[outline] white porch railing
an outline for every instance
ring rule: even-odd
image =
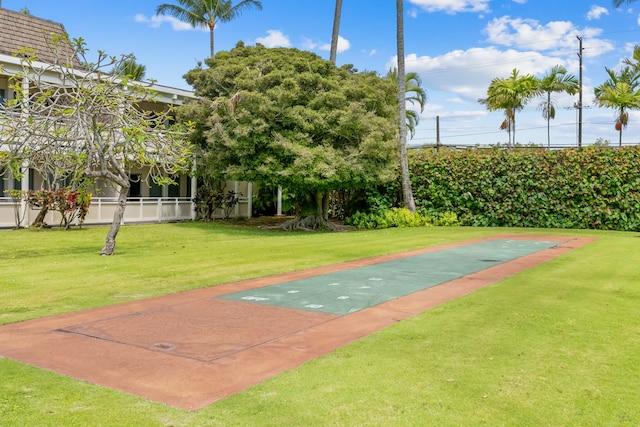
[[[185,197],[183,198],[133,198],[128,200],[123,220],[123,224],[141,222],[161,222],[185,220],[191,220],[193,216],[191,198]],[[111,223],[117,204],[117,198],[95,197],[91,200],[90,208],[85,220],[85,224],[106,224]],[[0,198],[0,228],[12,228],[16,226],[15,220],[14,205],[10,198]],[[46,217],[45,222],[50,225],[55,226],[59,225],[61,220],[59,212],[49,212]],[[28,209],[19,213],[26,216],[22,224],[28,224],[37,216],[37,210]]]
[[[142,198],[128,198],[122,223],[162,222],[191,220],[195,218],[191,197],[144,197]],[[93,197],[85,221],[86,225],[99,224],[108,224],[112,222],[117,203],[117,197]],[[240,188],[241,182],[235,181],[230,184],[235,192],[244,195],[239,196],[238,204],[228,213],[232,217],[250,218],[252,214],[252,207],[253,185],[249,183],[244,183],[245,188]],[[0,197],[0,228],[12,228],[16,227],[14,204],[10,197]],[[36,217],[39,211],[29,209],[24,201],[20,201],[21,226],[28,226]],[[58,226],[61,221],[60,213],[50,210],[44,221],[51,226]],[[219,209],[215,213],[216,218],[224,218],[224,212]],[[246,195],[238,190],[246,191]],[[77,225],[76,220],[72,224]]]

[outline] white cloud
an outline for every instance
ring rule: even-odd
[[[148,26],[152,28],[156,28],[160,27],[164,23],[169,23],[174,31],[189,31],[194,30],[205,31],[209,31],[208,28],[204,28],[200,27],[195,29],[189,24],[181,21],[172,16],[168,16],[154,15],[149,18],[142,14],[136,14],[134,17],[134,21],[140,23],[148,24]]]
[[[350,42],[346,39],[341,36],[338,36],[337,51],[337,53],[341,53],[347,51],[350,47]],[[324,50],[329,51],[331,47],[330,44],[324,44],[319,47],[320,50]]]
[[[490,0],[408,0],[413,4],[423,9],[428,12],[432,12],[443,11],[447,13],[453,14],[461,12],[485,12],[489,11],[489,6]]]
[[[302,47],[303,49],[311,51],[315,50],[318,46],[318,43],[312,40],[307,38],[303,38]]]
[[[261,44],[268,48],[279,47],[289,47],[291,44],[288,37],[279,30],[267,30],[267,36],[263,37],[257,37],[256,42]]]
[[[536,20],[532,19],[512,18],[508,16],[493,19],[486,27],[484,31],[487,35],[487,41],[491,43],[514,48],[522,48],[535,51],[543,51],[556,55],[567,55],[573,52],[577,52],[578,47],[577,36],[582,36],[585,40],[585,56],[593,57],[612,50],[614,47],[612,43],[606,40],[596,38],[602,34],[602,30],[597,28],[579,28],[569,21],[553,21],[543,24]]]
[[[512,47],[520,47],[524,46],[528,49],[540,51],[551,50],[556,50],[569,40],[572,46],[576,43],[569,36],[580,35],[580,31],[569,21],[552,21],[544,25],[535,19],[512,18],[508,16],[502,17],[493,19],[486,27],[484,31],[488,36],[487,40],[491,43]]]
[[[526,0],[512,0],[516,3],[520,4],[524,4],[528,1]]]
[[[598,20],[603,15],[608,15],[609,13],[608,9],[605,8],[601,6],[593,5],[587,14],[587,20]]]
[[[449,99],[452,94],[461,100],[475,104],[479,98],[486,96],[486,91],[492,79],[496,77],[507,77],[515,67],[523,74],[528,73],[536,75],[541,75],[557,64],[563,65],[570,70],[577,69],[575,64],[557,57],[550,56],[534,51],[519,51],[512,49],[502,51],[496,47],[488,47],[452,51],[443,55],[433,57],[410,54],[406,57],[406,70],[417,72],[422,77],[423,85],[429,92],[434,91],[447,92]],[[387,64],[387,68],[397,64],[394,58]]]

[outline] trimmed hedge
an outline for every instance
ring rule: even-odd
[[[430,213],[455,212],[461,225],[600,229],[634,231],[640,231],[640,147],[628,147],[617,149],[601,147],[552,151],[534,148],[512,150],[498,149],[471,149],[463,151],[449,151],[417,150],[410,153],[410,164],[414,197],[418,208]]]

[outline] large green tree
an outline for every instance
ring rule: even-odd
[[[629,110],[640,109],[640,71],[634,67],[630,66],[626,66],[618,72],[605,67],[607,73],[609,77],[603,84],[594,88],[595,100],[597,106],[611,108],[616,111],[615,117],[616,129],[619,133],[619,146],[622,146],[622,131],[628,124]]]
[[[186,79],[203,99],[199,104],[187,107],[182,113],[200,123],[194,138],[203,148],[199,174],[210,179],[235,179],[253,182],[270,187],[281,186],[300,200],[298,217],[286,226],[292,228],[329,228],[329,195],[333,190],[348,189],[363,190],[376,184],[397,178],[398,151],[396,133],[397,103],[393,83],[372,73],[357,73],[349,66],[338,68],[331,62],[309,52],[285,48],[268,49],[262,46],[245,46],[241,43],[229,52],[220,52],[212,59],[207,61],[208,69],[198,68],[187,72]]]
[[[426,91],[421,87],[422,81],[419,74],[415,72],[409,72],[405,74],[405,101],[420,107],[420,113],[422,113],[427,102],[428,98]],[[406,118],[407,128],[412,138],[414,137],[416,127],[419,122],[419,113],[414,110],[408,109],[406,112]],[[393,67],[392,66],[385,77],[393,81],[396,86],[398,77],[397,68]]]
[[[501,124],[501,129],[507,129],[509,133],[509,145],[516,145],[516,112],[521,111],[529,101],[540,93],[538,81],[535,76],[529,74],[521,75],[517,69],[513,69],[511,75],[506,78],[494,78],[491,82],[487,91],[487,97],[479,100],[490,111],[504,110],[505,114],[505,121]]]
[[[241,13],[247,9],[253,8],[262,9],[262,3],[258,0],[242,0],[235,4],[230,0],[177,0],[177,4],[163,3],[157,7],[156,12],[159,16],[167,14],[188,23],[195,28],[208,28],[210,33],[210,57],[214,57],[214,30],[218,22],[228,22],[238,17]]]
[[[539,88],[544,98],[538,105],[539,110],[541,110],[543,118],[547,121],[547,138],[548,147],[550,147],[550,120],[555,118],[556,112],[556,104],[552,97],[553,93],[566,93],[573,95],[579,92],[580,86],[578,79],[573,74],[567,74],[567,69],[560,65],[556,65],[541,78],[539,84]]]

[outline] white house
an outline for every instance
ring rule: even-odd
[[[50,63],[55,60],[45,42],[52,34],[67,34],[62,24],[5,9],[0,7],[0,121],[10,113],[2,105],[15,97],[10,84],[11,76],[22,71],[20,60],[14,54],[21,48],[34,49],[39,61]],[[177,185],[163,187],[138,179],[144,171],[131,170],[131,186],[124,219],[124,223],[189,220],[194,218],[193,198],[196,190],[196,178],[184,175],[177,178]],[[29,190],[40,189],[44,179],[26,164],[23,178],[19,181],[13,178],[8,170],[4,170],[0,164],[0,228],[15,227],[18,213],[20,226],[28,226],[38,213],[29,209],[24,201],[14,201],[5,190]],[[111,223],[116,203],[115,192],[97,184],[85,224]],[[169,106],[182,105],[185,101],[196,98],[191,91],[154,84],[150,87],[157,93],[154,102],[143,105],[143,109],[161,111]],[[251,217],[252,184],[243,182],[227,182],[227,189],[243,194],[232,215],[242,217]],[[56,225],[59,221],[56,213],[49,213],[45,222]],[[6,142],[0,141],[0,150],[8,149]],[[55,81],[56,76],[52,74],[51,79]]]

